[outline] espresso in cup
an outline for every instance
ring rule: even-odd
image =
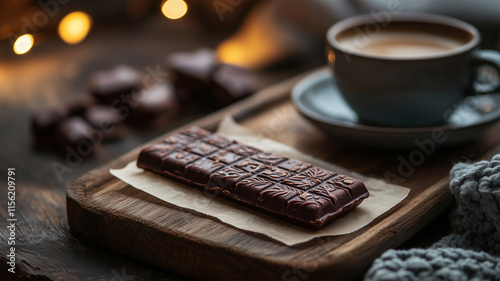
[[[446,113],[459,104],[466,95],[471,93],[471,87],[477,67],[483,64],[490,64],[500,71],[500,52],[476,50],[479,40],[479,33],[473,26],[458,20],[442,16],[419,14],[407,14],[393,17],[386,22],[378,22],[370,15],[355,17],[339,22],[328,31],[327,38],[329,45],[329,58],[339,90],[347,102],[358,114],[361,120],[368,124],[397,127],[433,126],[446,123]]]

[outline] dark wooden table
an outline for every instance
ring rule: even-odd
[[[213,47],[229,34],[223,31],[208,31],[190,22],[176,23],[166,27],[162,22],[163,18],[153,18],[133,26],[112,26],[106,29],[95,30],[89,38],[81,45],[69,47],[57,42],[48,42],[24,56],[8,57],[0,62],[0,175],[2,186],[0,209],[3,225],[7,223],[7,173],[9,168],[15,168],[16,202],[15,215],[16,221],[16,272],[15,276],[7,272],[6,239],[9,235],[5,226],[0,229],[3,250],[0,259],[0,280],[23,278],[37,280],[185,280],[186,278],[149,266],[108,250],[84,239],[72,237],[67,223],[65,198],[67,186],[80,175],[162,134],[209,113],[212,109],[203,110],[180,118],[170,127],[152,131],[134,131],[125,139],[104,145],[103,152],[83,162],[58,178],[53,167],[54,162],[63,162],[64,158],[51,153],[32,150],[29,123],[31,113],[37,109],[61,104],[75,96],[85,94],[89,74],[98,69],[107,68],[122,63],[143,70],[147,67],[155,68],[166,53],[181,50],[190,50],[202,46]],[[428,246],[449,232],[447,215],[443,214],[402,247]],[[263,86],[269,85],[322,64],[323,60],[313,59],[308,63],[259,73]],[[480,158],[483,154],[481,143],[471,144],[466,150],[470,158]]]

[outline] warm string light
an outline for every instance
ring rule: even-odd
[[[77,44],[84,40],[90,31],[92,24],[92,18],[86,13],[79,11],[75,11],[65,16],[60,22],[58,26],[58,33],[62,40],[68,44]],[[166,0],[162,5],[161,11],[168,19],[178,19],[184,16],[187,12],[188,8],[187,3],[183,0]],[[19,37],[15,42],[13,46],[14,52],[19,55],[26,53],[31,49],[34,43],[34,39],[32,35],[26,34]]]
[[[172,19],[178,19],[184,16],[186,13],[188,9],[187,3],[183,0],[168,0],[163,3],[162,8],[162,12],[167,18]]]
[[[77,44],[84,40],[88,34],[90,30],[92,24],[92,20],[90,16],[83,12],[77,11],[69,14],[64,17],[59,24],[58,29],[59,37],[68,44]]]
[[[32,47],[34,43],[34,37],[30,34],[25,34],[16,39],[16,40],[13,46],[13,49],[16,54],[20,55],[25,53],[29,51]]]

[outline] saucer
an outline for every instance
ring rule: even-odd
[[[450,109],[446,123],[440,126],[426,127],[410,127],[406,128],[384,127],[363,124],[353,110],[345,101],[339,92],[333,75],[329,69],[325,68],[312,73],[301,80],[295,85],[292,91],[292,99],[295,106],[300,113],[312,123],[333,137],[347,141],[379,148],[395,150],[405,150],[419,148],[418,144],[433,142],[440,148],[461,144],[476,138],[500,119],[500,94],[485,95],[468,97],[454,107]]]

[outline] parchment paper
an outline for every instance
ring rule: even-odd
[[[240,229],[260,233],[289,245],[305,242],[316,237],[347,234],[357,230],[371,222],[375,218],[393,207],[408,195],[409,189],[404,187],[386,183],[382,181],[351,172],[337,166],[314,158],[284,144],[260,137],[234,122],[231,117],[226,117],[219,125],[218,133],[263,150],[277,153],[292,158],[304,161],[320,167],[363,180],[370,193],[370,197],[366,199],[354,210],[319,230],[311,230],[290,224],[227,201],[223,199],[215,198],[196,189],[144,170],[137,167],[135,160],[122,169],[111,169],[110,173],[134,187],[172,204],[199,212],[217,218],[221,221]]]

